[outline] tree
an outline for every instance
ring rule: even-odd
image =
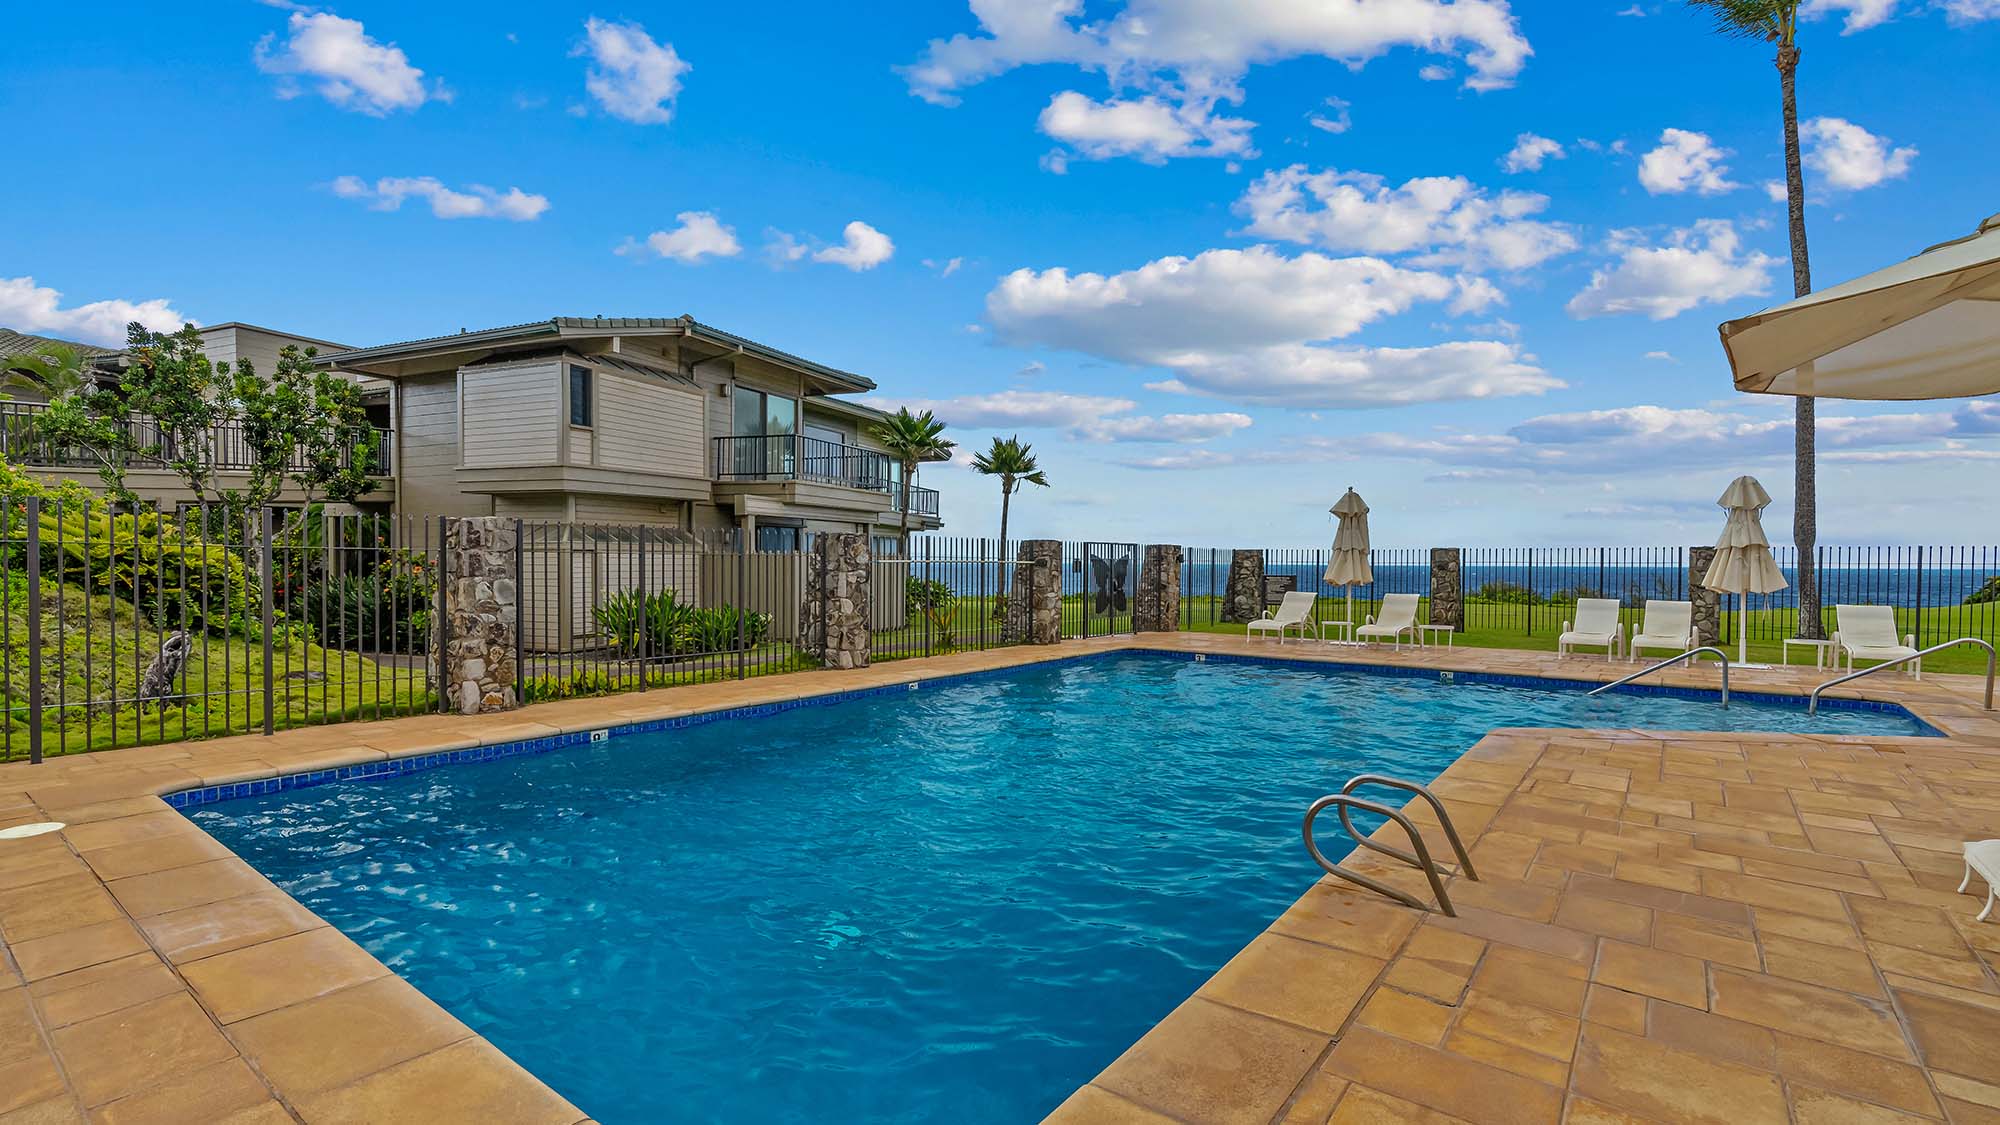
[[[1800,53],[1795,41],[1801,0],[1687,0],[1691,6],[1711,13],[1721,34],[1773,44],[1780,85],[1790,244],[1795,296],[1803,296],[1812,291],[1804,217],[1804,195],[1795,82]],[[1823,635],[1815,556],[1817,532],[1815,399],[1802,395],[1795,398],[1795,487],[1794,540],[1797,553],[1798,635],[1816,639]]]
[[[315,369],[316,348],[283,347],[271,379],[263,379],[248,360],[220,367],[229,374],[245,450],[250,482],[240,504],[246,511],[272,503],[281,492],[287,478],[300,488],[307,508],[322,498],[348,504],[372,490],[377,445],[356,385],[332,372]]]
[[[49,342],[33,353],[8,357],[0,377],[0,386],[33,390],[44,397],[46,405],[31,416],[30,431],[48,448],[89,457],[109,495],[124,502],[135,499],[124,484],[124,467],[130,444],[127,432],[113,421],[118,415],[115,397],[99,389],[81,352],[67,343]]]
[[[128,362],[119,385],[122,412],[145,428],[143,439],[132,439],[138,453],[159,459],[180,476],[199,504],[208,502],[212,491],[217,499],[231,499],[216,488],[218,462],[226,454],[216,439],[217,426],[236,415],[238,407],[227,365],[219,367],[205,355],[199,330],[191,323],[174,333],[158,333],[135,321],[128,326]]]
[[[902,471],[899,486],[900,529],[899,538],[901,551],[907,556],[909,547],[910,496],[915,475],[921,463],[949,458],[956,444],[942,436],[945,426],[929,409],[914,415],[905,407],[874,424],[870,434],[899,462]]]
[[[1024,483],[1047,487],[1049,483],[1029,445],[1022,443],[1017,435],[1004,439],[994,437],[990,449],[976,455],[972,466],[979,474],[999,477],[1002,491],[1002,507],[1000,525],[1000,548],[1004,555],[1007,544],[1011,497]],[[1004,612],[1008,567],[1002,565],[1000,572],[996,612]]]

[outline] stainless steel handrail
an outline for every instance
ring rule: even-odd
[[[1458,860],[1460,868],[1468,879],[1478,881],[1472,862],[1443,804],[1427,787],[1403,780],[1377,774],[1363,774],[1353,778],[1341,789],[1342,795],[1349,795],[1367,784],[1403,790],[1418,795],[1428,803],[1437,817]],[[1412,865],[1422,867],[1418,856],[1398,848],[1377,842],[1355,831],[1347,806],[1340,806],[1340,818],[1344,828],[1360,845]]]
[[[1684,652],[1653,665],[1591,690],[1588,695],[1594,696],[1704,653],[1714,654],[1721,662],[1721,706],[1727,708],[1729,704],[1729,659],[1726,652],[1714,646],[1701,646]]]
[[[1979,638],[1962,637],[1926,648],[1915,653],[1850,673],[1818,685],[1809,693],[1808,714],[1815,714],[1820,695],[1828,689],[1887,669],[1920,660],[1925,656],[1943,650],[1968,644],[1983,648],[1987,654],[1987,665],[1984,710],[1994,711],[1996,651],[1993,645]]]
[[[1440,874],[1420,831],[1404,814],[1385,805],[1352,796],[1352,791],[1364,785],[1383,785],[1416,793],[1427,801],[1437,815],[1468,879],[1477,880],[1469,857],[1442,803],[1424,786],[1380,775],[1360,775],[1350,780],[1341,793],[1319,798],[1307,808],[1302,827],[1305,846],[1313,860],[1327,873],[1369,889],[1417,909],[1429,909],[1422,900],[1381,880],[1329,861],[1317,846],[1314,828],[1316,817],[1327,808],[1337,808],[1343,829],[1358,845],[1385,854],[1418,868],[1425,874],[1440,910],[1447,916],[1456,916]],[[1374,842],[1357,831],[1351,820],[1351,808],[1373,813],[1401,826],[1412,842],[1413,852]]]

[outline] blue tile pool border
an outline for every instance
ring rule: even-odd
[[[1206,653],[1159,649],[1119,649],[753,705],[709,711],[604,728],[610,737],[663,732],[740,719],[767,717],[807,707],[825,706],[1011,675],[1023,670],[1135,657],[1194,663],[1260,665],[1318,672],[1350,672],[1455,683],[1549,690],[1589,691],[1601,682],[1548,677],[1227,653]],[[350,781],[399,777],[453,765],[544,754],[591,743],[593,731],[584,731],[387,759],[380,761],[171,792],[161,796],[169,806],[180,810],[226,801]],[[1822,699],[1822,709],[1881,713],[1905,718],[1917,726],[1924,737],[1947,737],[1945,733],[1899,704],[1859,699]],[[1696,688],[1633,684],[1621,689],[1627,693],[1719,702],[1719,692]],[[1734,691],[1731,697],[1804,710],[1805,696],[1778,693]]]

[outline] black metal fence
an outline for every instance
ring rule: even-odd
[[[215,504],[168,509],[30,499],[0,501],[0,701],[0,761],[417,712],[435,707],[430,631],[437,577],[436,543],[427,520],[267,509],[242,515]]]
[[[926,535],[912,538],[908,556],[897,553],[877,556],[871,582],[871,656],[875,661],[983,650],[1018,642],[1007,628],[1006,611],[1010,598],[1032,598],[1043,582],[1056,580],[1033,567],[1026,568],[1028,589],[1019,589],[1014,546],[991,538]]]
[[[167,468],[175,458],[192,456],[222,471],[241,471],[253,468],[257,462],[241,423],[214,424],[195,440],[202,447],[197,451],[176,443],[173,433],[162,430],[156,418],[141,414],[127,414],[115,420],[117,428],[134,453],[125,458],[127,468]],[[94,453],[49,438],[38,420],[49,408],[45,403],[0,402],[0,455],[17,464],[57,468],[95,467],[98,462]],[[367,443],[371,446],[370,472],[377,476],[393,475],[393,431],[382,428],[357,428],[339,453],[341,467],[352,467],[357,452]],[[294,452],[285,469],[299,472],[310,467],[304,451]]]

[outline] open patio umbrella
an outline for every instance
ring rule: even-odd
[[[1722,325],[1719,329],[1738,391],[1850,399],[1905,400],[1962,397],[2000,392],[2000,213],[1986,219],[1972,235],[1934,246],[1898,264]]]
[[[1328,510],[1338,518],[1338,525],[1323,579],[1327,584],[1346,587],[1346,620],[1352,622],[1353,586],[1372,583],[1374,578],[1369,558],[1370,546],[1367,519],[1369,508],[1360,496],[1351,488]]]
[[[1776,562],[1761,524],[1761,512],[1771,501],[1771,497],[1755,478],[1744,474],[1733,480],[1717,502],[1727,513],[1725,527],[1716,544],[1716,553],[1700,584],[1710,589],[1739,596],[1739,663],[1747,663],[1747,615],[1741,611],[1746,607],[1748,593],[1769,593],[1789,586]]]

